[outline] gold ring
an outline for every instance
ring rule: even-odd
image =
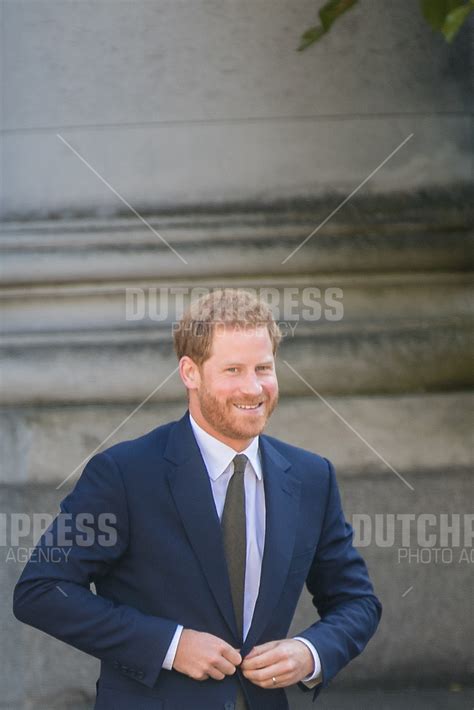
[[[277,682],[275,677],[273,675],[272,680],[273,685],[276,685],[276,681]]]

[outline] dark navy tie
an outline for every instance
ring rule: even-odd
[[[248,458],[243,454],[238,454],[233,458],[234,471],[228,485],[224,507],[221,520],[224,547],[227,563],[235,616],[240,637],[243,643],[243,622],[246,552],[246,522],[244,472]],[[246,710],[247,706],[242,691],[239,685],[235,706],[236,710]]]

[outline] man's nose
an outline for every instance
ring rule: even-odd
[[[241,388],[243,393],[254,395],[258,395],[263,392],[263,388],[256,374],[254,373],[245,378]]]

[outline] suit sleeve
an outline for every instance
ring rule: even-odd
[[[313,603],[321,619],[299,634],[313,644],[321,660],[322,683],[315,689],[313,699],[350,660],[360,654],[376,630],[381,616],[382,607],[374,592],[365,563],[352,543],[353,530],[344,517],[333,465],[326,459],[329,469],[329,492],[321,536],[305,585],[312,596]],[[302,690],[309,690],[301,684]]]
[[[150,687],[154,686],[177,626],[174,621],[144,614],[130,606],[120,604],[91,592],[90,585],[108,573],[127,550],[129,533],[126,495],[120,470],[111,455],[106,452],[95,456],[89,461],[73,491],[62,501],[59,514],[38,543],[15,588],[13,610],[18,619],[112,665],[121,672]]]

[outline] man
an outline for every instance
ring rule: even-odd
[[[200,298],[183,317],[174,335],[180,375],[187,390],[189,409],[181,420],[160,427],[138,439],[121,443],[91,458],[72,493],[62,503],[60,515],[38,546],[70,544],[56,564],[39,555],[28,563],[14,591],[14,614],[20,619],[102,660],[95,710],[285,710],[288,706],[284,688],[299,682],[301,689],[314,688],[314,696],[355,656],[361,652],[377,627],[381,611],[362,559],[352,545],[352,531],[344,519],[333,467],[327,459],[261,434],[279,398],[274,358],[281,335],[268,307],[243,290],[222,289]],[[321,618],[291,640],[286,637],[305,580]],[[97,595],[89,590],[93,581]]]

